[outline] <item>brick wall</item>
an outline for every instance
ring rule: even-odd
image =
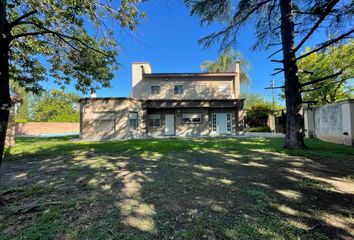
[[[32,136],[47,134],[69,133],[79,133],[80,129],[80,124],[78,123],[64,122],[26,122],[24,123],[16,123],[15,130],[16,135],[34,135]]]

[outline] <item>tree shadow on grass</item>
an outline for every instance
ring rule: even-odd
[[[291,156],[291,152],[284,152],[279,146],[279,141],[271,139],[218,138],[214,139],[182,139],[138,140],[115,142],[78,142],[43,144],[25,152],[18,151],[8,157],[1,171],[1,194],[8,204],[1,209],[0,231],[5,239],[13,237],[35,239],[61,238],[76,239],[253,239],[353,239],[353,220],[351,215],[354,208],[353,187],[353,180],[347,177],[353,175],[353,169],[348,169],[343,173],[340,159],[332,160],[337,162],[331,170],[327,169],[328,159],[322,160],[318,158]]]

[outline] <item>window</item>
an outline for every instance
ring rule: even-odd
[[[136,130],[138,126],[138,113],[136,112],[130,112],[129,115],[129,130]]]
[[[174,94],[183,94],[183,85],[174,85]]]
[[[215,132],[217,131],[217,128],[216,115],[214,112],[212,115],[212,131]]]
[[[161,85],[151,85],[151,94],[160,94],[160,88],[161,90],[160,86]]]
[[[114,131],[114,126],[115,120],[111,119],[104,119],[102,120],[95,120],[94,123],[94,127],[96,131],[101,132],[109,132]]]
[[[229,84],[227,83],[221,83],[223,84],[219,84],[218,88],[218,92],[221,94],[223,94],[228,95],[229,93]]]
[[[196,87],[196,92],[197,94],[201,94],[205,92],[207,88],[206,85],[207,84],[197,84]]]
[[[227,113],[227,131],[230,132],[231,132],[231,114],[229,113]]]
[[[160,125],[160,114],[151,114],[149,115],[148,116],[148,126],[151,127],[159,127]]]
[[[202,122],[202,114],[200,113],[186,113],[182,114],[182,123],[191,123],[198,124]]]

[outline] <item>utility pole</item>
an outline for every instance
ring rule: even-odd
[[[274,89],[274,78],[271,82],[272,94],[272,114],[274,115],[275,106],[275,102]]]

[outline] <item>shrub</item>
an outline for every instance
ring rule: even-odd
[[[248,131],[249,132],[271,132],[271,130],[269,126],[261,126],[259,127],[250,128]]]
[[[251,128],[255,127],[259,127],[266,126],[269,113],[271,112],[270,106],[269,106],[265,104],[257,104],[253,106],[252,106],[250,110],[247,111],[245,120],[247,125],[251,127]]]

